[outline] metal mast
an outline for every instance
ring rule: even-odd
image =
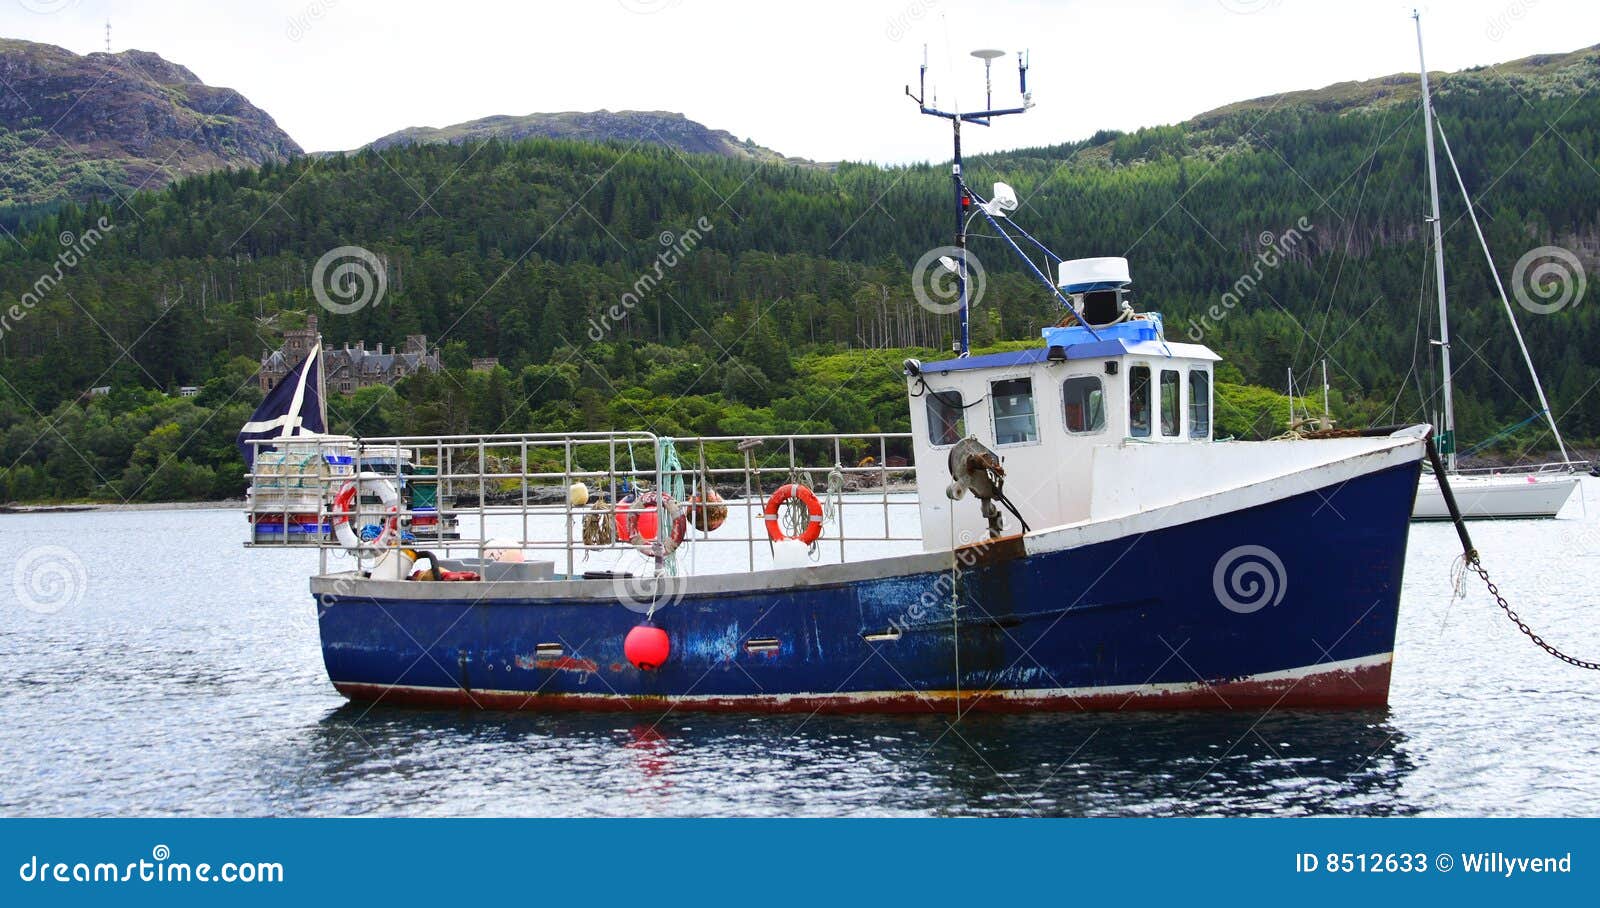
[[[1028,63],[1024,53],[1018,53],[1019,83],[1024,106],[1004,109],[988,109],[967,113],[941,111],[926,104],[926,48],[924,48],[924,61],[921,67],[918,93],[914,95],[906,85],[905,94],[917,102],[921,113],[951,120],[953,132],[952,182],[954,194],[954,217],[955,231],[954,246],[957,251],[955,272],[959,302],[958,353],[963,357],[969,355],[969,308],[967,295],[966,222],[965,209],[968,202],[963,182],[960,131],[963,122],[989,127],[991,118],[1006,115],[1023,113],[1032,107],[1032,100],[1026,86]],[[993,59],[1004,53],[1000,51],[980,50],[972,54],[984,61],[986,73],[986,108],[990,108],[988,74]]]
[[[1455,421],[1453,407],[1452,366],[1446,295],[1440,205],[1433,136],[1433,117],[1427,69],[1424,58],[1419,11],[1413,10],[1413,18],[1416,23],[1421,89],[1426,141],[1427,166],[1431,200],[1431,220],[1434,248],[1440,336],[1436,344],[1440,347],[1443,379],[1442,388],[1443,417],[1440,435],[1448,469],[1453,470],[1456,466]]]

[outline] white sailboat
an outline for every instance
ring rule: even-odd
[[[1446,472],[1462,516],[1471,519],[1555,517],[1578,486],[1577,464],[1569,457],[1496,268],[1463,181],[1441,127],[1440,138],[1486,258],[1514,335],[1529,369],[1540,407],[1560,450],[1561,463],[1511,470],[1461,471],[1457,469],[1450,337],[1448,324],[1440,204],[1433,135],[1436,127],[1426,65],[1423,59],[1420,13],[1412,12],[1416,22],[1429,184],[1440,334],[1438,344],[1442,363],[1442,419],[1440,427],[1441,447],[1446,453]],[[1450,517],[1436,477],[1425,471],[1421,478],[1413,509],[1413,519],[1446,519]]]

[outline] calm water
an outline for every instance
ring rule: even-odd
[[[418,711],[347,705],[324,678],[306,582],[315,554],[242,550],[243,517],[233,510],[0,516],[0,815],[884,815],[1454,814],[1589,815],[1600,813],[1600,675],[1566,667],[1528,644],[1477,587],[1454,603],[1447,589],[1456,539],[1445,524],[1413,527],[1390,708],[1378,711],[987,717],[961,720],[851,717],[551,716]],[[1474,535],[1493,574],[1516,605],[1548,638],[1590,659],[1600,656],[1600,481],[1585,480],[1587,515],[1576,499],[1560,521],[1475,524]],[[84,593],[52,614],[23,606],[13,580],[65,566],[58,579]]]

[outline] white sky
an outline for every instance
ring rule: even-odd
[[[963,134],[967,152],[1080,140],[1100,128],[1128,129],[1178,121],[1232,101],[1417,68],[1409,4],[1387,0],[1129,0],[1122,2],[909,0],[785,3],[726,0],[573,0],[561,3],[415,0],[144,0],[0,0],[0,35],[58,44],[80,53],[103,49],[109,16],[114,50],[139,47],[186,66],[208,83],[237,89],[266,111],[306,150],[349,149],[408,125],[440,126],[488,115],[569,110],[666,109],[790,154],[821,160],[913,161],[948,157],[948,126],[917,114],[901,87],[915,81],[925,42],[941,106],[975,106],[982,93],[981,64],[966,55],[976,47],[1032,50],[1035,112]],[[1590,0],[1436,0],[1423,6],[1430,70],[1450,70],[1600,44],[1600,3]],[[1015,63],[1008,58],[995,63],[996,104],[1016,101]]]

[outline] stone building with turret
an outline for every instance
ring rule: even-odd
[[[376,385],[392,385],[404,378],[422,371],[437,372],[441,367],[438,351],[429,349],[426,334],[407,335],[404,347],[387,349],[380,342],[374,350],[368,350],[364,341],[340,347],[322,346],[327,389],[335,392],[350,393],[360,388]],[[263,352],[259,374],[260,387],[263,392],[269,391],[308,356],[319,335],[316,315],[310,315],[305,328],[285,330],[283,346],[279,350]]]

